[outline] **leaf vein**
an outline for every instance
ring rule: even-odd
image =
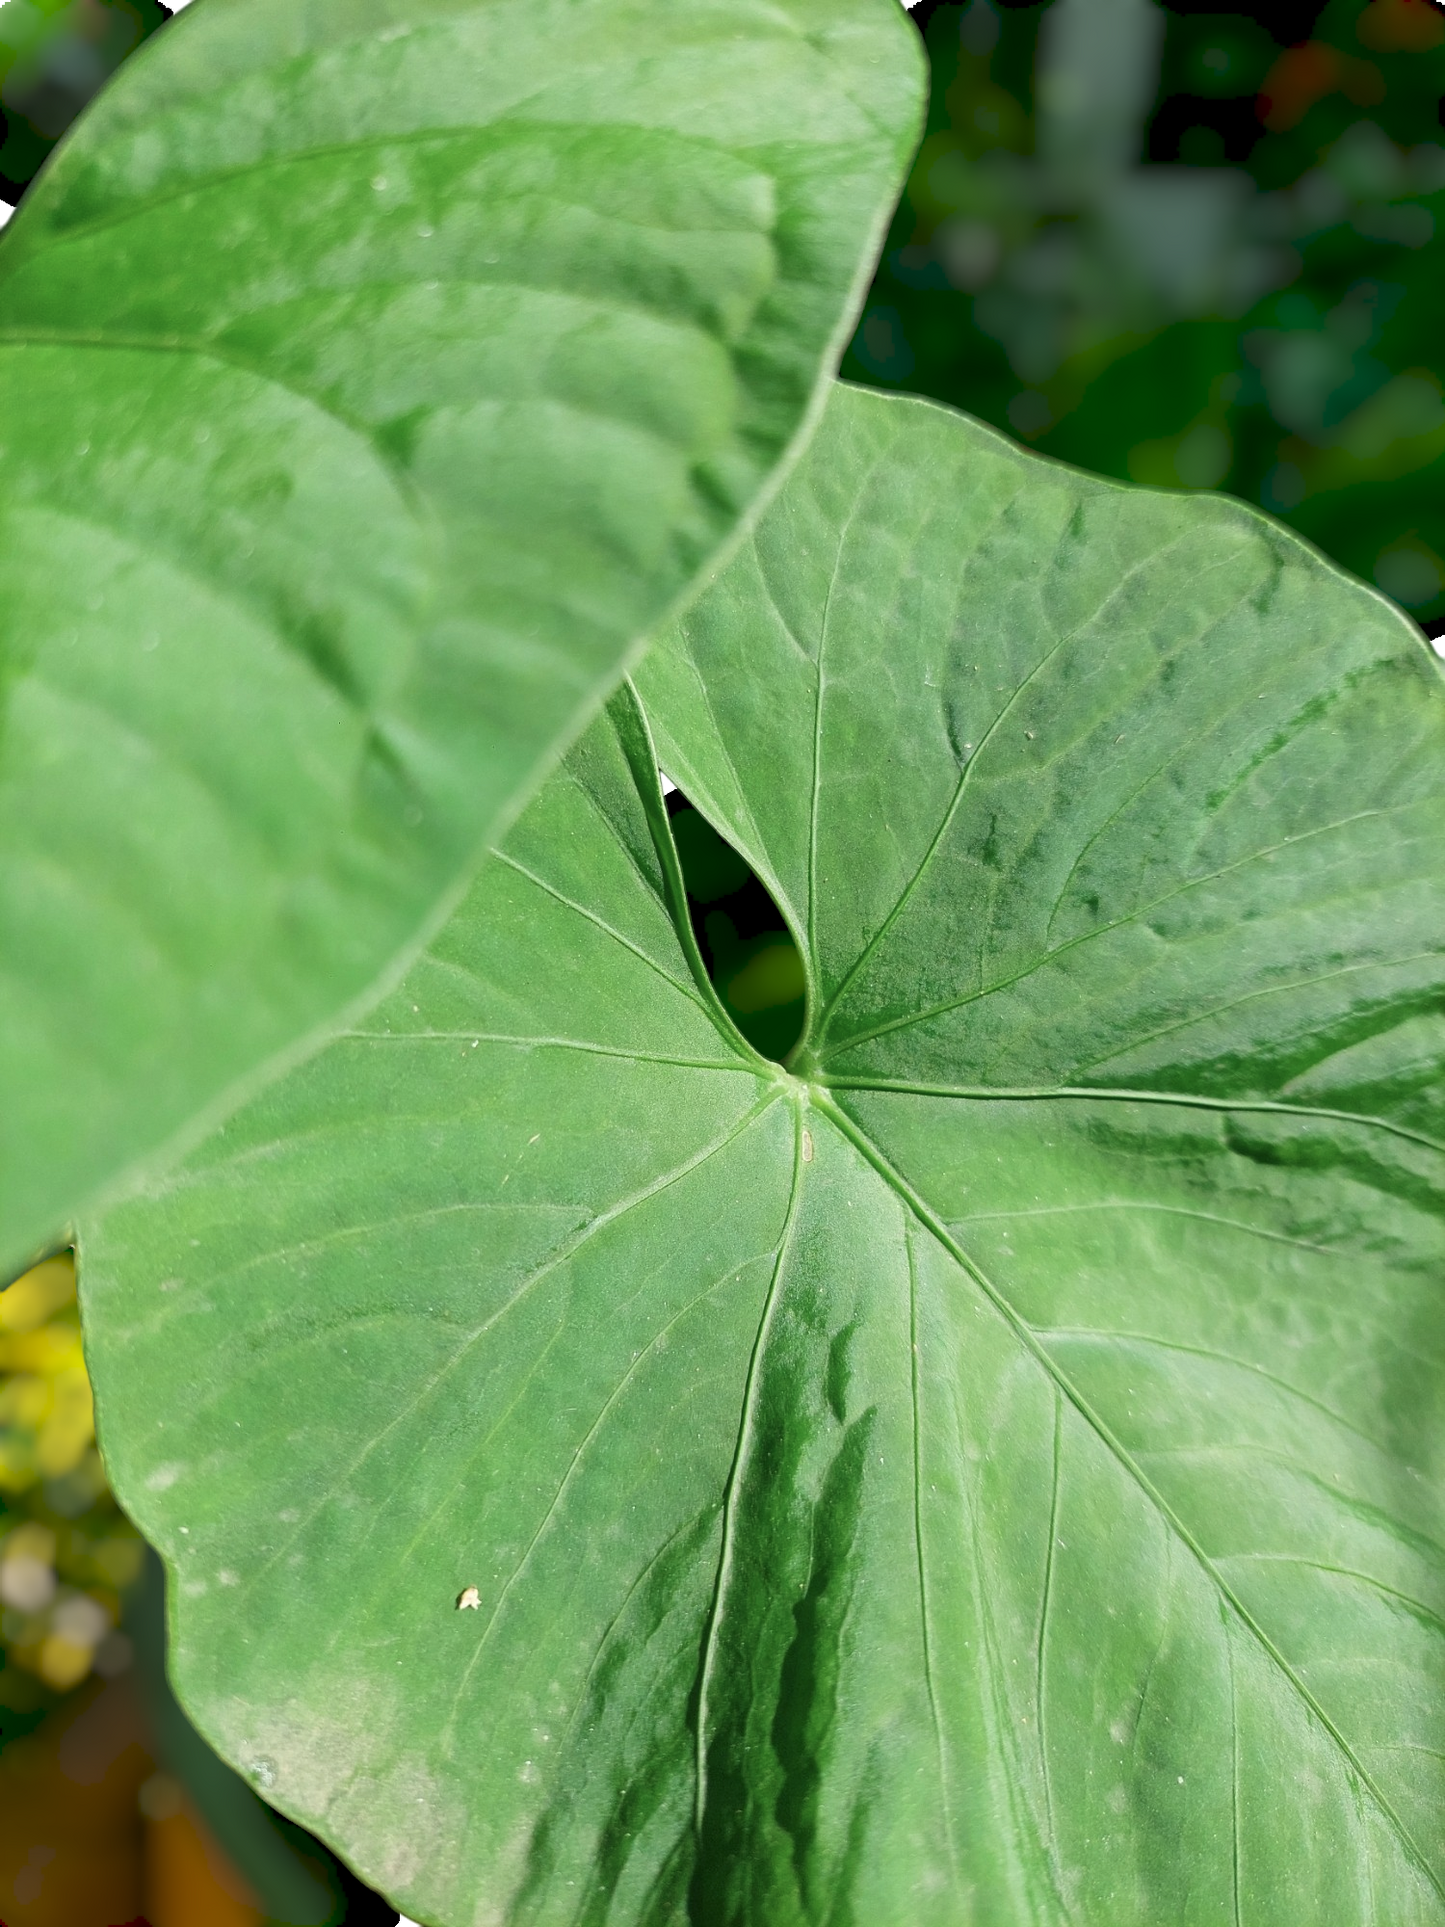
[[[822,1095],[816,1100],[961,1268],[1006,1323],[1024,1349],[1067,1398],[1194,1560],[1240,1623],[1246,1629],[1338,1751],[1343,1763],[1369,1794],[1378,1811],[1443,1903],[1445,1884],[1386,1795],[1302,1678],[1233,1590],[1188,1527],[1047,1350],[1040,1339],[916,1191],[841,1109]]]
[[[495,858],[538,888],[563,907],[577,914],[634,956],[671,988],[709,1016],[701,999],[690,983],[684,984],[605,919],[568,896],[504,851],[496,851]]]
[[[740,1137],[778,1099],[779,1093],[770,1091],[761,1102],[754,1104],[743,1118],[688,1158],[596,1215],[540,1267],[525,1277],[511,1297],[476,1328],[420,1389],[401,1402],[385,1426],[371,1439],[321,1495],[266,1561],[252,1575],[253,1583],[266,1575],[302,1536],[335,1496],[342,1491],[392,1434],[413,1417],[502,1319],[509,1315],[541,1281],[570,1260],[584,1244],[616,1221],[689,1175]]]
[[[1252,1099],[1231,1099],[1184,1092],[1159,1092],[1123,1086],[1028,1088],[954,1086],[866,1077],[829,1076],[827,1089],[874,1091],[907,1095],[998,1101],[1070,1100],[1136,1102],[1233,1112],[1290,1115],[1341,1122],[1366,1128],[1378,1129],[1445,1154],[1445,1143],[1385,1119],[1326,1107]]]
[[[752,1441],[757,1396],[762,1359],[781,1292],[781,1284],[795,1226],[802,1187],[802,1113],[795,1117],[793,1169],[789,1199],[770,1284],[750,1355],[736,1445],[724,1492],[722,1537],[716,1578],[705,1629],[699,1671],[697,1711],[694,1825],[697,1838],[701,1838],[707,1801],[707,1763],[706,1756],[709,1689],[717,1658],[726,1591],[731,1578],[739,1487]]]

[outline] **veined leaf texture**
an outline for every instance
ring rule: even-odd
[[[1079,476],[936,406],[838,387],[808,452],[728,567],[660,642],[520,818],[400,988],[139,1195],[86,1227],[81,1273],[103,1440],[120,1496],[172,1569],[178,1689],[216,1745],[418,1919],[451,1927],[813,1927],[1423,1926],[1445,1920],[1445,1552],[1442,1548],[1442,669],[1409,621],[1269,520],[1227,500],[1157,495]],[[754,1055],[726,1021],[696,957],[657,775],[659,763],[769,884],[804,950],[809,1024],[787,1068]]]

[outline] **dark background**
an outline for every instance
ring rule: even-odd
[[[1263,4],[1065,0],[1029,5],[923,2],[916,12],[934,73],[928,126],[843,372],[856,381],[928,395],[966,409],[1039,451],[1106,475],[1164,487],[1216,487],[1269,510],[1424,621],[1445,616],[1445,235],[1445,14],[1429,0],[1273,0]]]

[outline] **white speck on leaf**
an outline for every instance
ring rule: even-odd
[[[481,1605],[479,1589],[474,1585],[469,1585],[459,1595],[456,1602],[456,1610],[479,1610]]]
[[[808,1129],[803,1129],[801,1137],[801,1149],[802,1161],[806,1163],[813,1160],[814,1150],[812,1137]]]

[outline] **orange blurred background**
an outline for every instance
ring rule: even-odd
[[[275,1816],[217,1759],[190,1725],[164,1679],[163,1574],[110,1493],[95,1442],[92,1399],[82,1351],[73,1259],[64,1252],[47,1259],[0,1293],[0,1927],[263,1927],[278,1921],[391,1923],[397,1914],[333,1863],[324,1849]],[[211,1835],[202,1808],[269,1900],[264,1903]]]
[[[140,1577],[144,1549],[110,1497],[95,1447],[92,1402],[82,1352],[72,1259],[65,1253],[35,1267],[0,1297],[0,1699],[7,1710],[0,1753],[0,1922],[5,1927],[120,1927],[142,1919],[151,1927],[258,1927],[264,1918],[254,1896],[209,1837],[177,1782],[160,1770],[142,1699],[132,1676],[133,1644],[120,1627],[124,1598]]]
[[[125,1675],[109,1681],[94,1679],[70,1695],[35,1731],[0,1750],[0,1922],[5,1927],[244,1927],[262,1927],[264,1917],[255,1897],[209,1836],[177,1782],[158,1769],[138,1696]]]

